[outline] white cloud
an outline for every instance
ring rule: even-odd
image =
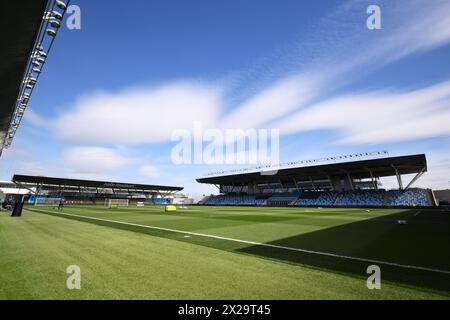
[[[152,178],[160,176],[160,173],[157,167],[150,165],[145,165],[139,168],[139,175],[146,178]]]
[[[135,164],[136,160],[122,154],[118,151],[116,149],[100,147],[74,147],[64,151],[62,156],[61,165],[68,169],[73,173],[80,174],[96,174],[110,170],[117,169],[129,165]]]
[[[419,90],[404,93],[378,92],[342,96],[325,101],[298,112],[281,121],[274,123],[273,127],[280,128],[282,134],[288,134],[321,129],[335,129],[341,134],[335,138],[342,143],[351,144],[364,144],[412,140],[450,134],[450,82],[445,82],[440,84],[432,86]]]
[[[31,124],[37,127],[43,127],[45,128],[48,124],[48,123],[45,118],[44,118],[40,116],[31,109],[27,109],[24,119]]]
[[[81,99],[69,110],[56,119],[51,126],[56,135],[64,141],[88,143],[142,144],[168,141],[173,130],[178,129],[191,129],[194,121],[202,121],[206,125],[211,125],[215,120],[220,107],[220,91],[216,88],[208,87],[195,84],[179,83],[149,89],[142,89],[128,90],[117,93],[102,93],[89,96]]]
[[[304,72],[283,78],[257,93],[232,111],[222,122],[223,127],[251,128],[260,127],[283,117],[290,117],[293,111],[307,107],[312,100],[323,101],[329,93],[354,80],[361,75],[415,53],[431,50],[450,42],[450,1],[416,1],[385,3],[382,12],[385,30],[379,31],[369,31],[362,22],[360,9],[364,7],[361,1],[354,1],[352,5],[344,6],[330,16],[318,28],[316,36],[302,44],[297,57],[291,55],[291,60],[307,60],[300,64]],[[377,101],[388,105],[396,104],[395,100],[389,101],[390,96],[381,94]],[[370,114],[386,112],[386,118],[390,113],[387,108],[380,110],[380,105],[372,104],[373,108]],[[395,133],[385,132],[386,139],[401,140]],[[355,109],[346,114],[347,109],[342,108],[339,115],[353,117]],[[427,124],[438,123],[439,119],[424,120]],[[410,131],[407,127],[399,131]],[[427,130],[427,134],[433,135],[432,131]],[[427,135],[417,133],[420,137]],[[325,118],[328,110],[324,110]],[[372,139],[368,137],[360,141]],[[438,129],[436,135],[441,134]]]
[[[401,3],[397,8],[396,16],[391,18],[398,21],[398,25],[393,27],[393,32],[391,32],[383,39],[383,43],[379,47],[379,51],[383,53],[391,61],[392,61],[413,53],[430,50],[450,42],[450,2],[447,0],[435,0],[431,1],[417,0],[413,0],[406,3]]]
[[[250,98],[224,118],[220,125],[224,128],[238,128],[242,129],[251,128],[260,128],[271,120],[292,111],[308,102],[317,94],[317,80],[310,77],[298,76],[294,76],[282,80]]]
[[[309,106],[314,101],[317,105],[302,114],[302,118],[310,117],[315,118],[319,107],[323,107],[322,116],[325,122],[322,126],[316,125],[316,119],[308,123],[302,122],[303,130],[322,128],[336,128],[346,132],[346,138],[340,142],[347,143],[382,141],[394,141],[441,134],[446,130],[434,128],[442,121],[435,115],[428,115],[424,120],[424,113],[415,108],[407,111],[409,122],[405,123],[398,117],[401,110],[395,99],[402,99],[402,105],[412,105],[400,96],[374,92],[366,95],[351,95],[318,103],[327,98],[327,93],[336,89],[346,82],[351,82],[354,74],[364,72],[363,68],[371,70],[411,54],[428,50],[447,43],[450,39],[450,1],[415,1],[390,3],[383,6],[383,26],[389,30],[369,31],[361,21],[361,1],[354,1],[354,5],[345,5],[325,19],[317,29],[317,36],[310,39],[302,47],[307,54],[292,59],[314,60],[314,63],[303,62],[303,73],[291,69],[290,75],[279,79],[235,107],[225,111],[224,88],[208,86],[197,83],[179,82],[146,89],[125,90],[117,93],[103,93],[93,94],[78,100],[70,109],[56,119],[48,122],[55,135],[65,142],[74,142],[88,144],[143,144],[169,141],[171,133],[178,129],[192,130],[194,122],[201,121],[204,128],[246,128],[277,127],[278,121],[274,126],[272,122],[284,117],[289,117],[282,123],[285,130],[292,122],[291,113]],[[356,120],[362,120],[354,113],[363,112],[373,120],[380,120],[380,113],[387,119],[392,113],[400,129],[380,130],[379,134],[374,127],[364,134],[360,127],[356,128]],[[44,121],[31,112],[27,119],[38,125],[43,125]],[[422,126],[417,130],[412,130],[413,120]],[[349,123],[354,127],[346,130],[341,126]],[[413,132],[410,138],[398,134]]]

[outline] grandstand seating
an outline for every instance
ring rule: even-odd
[[[345,192],[340,194],[335,203],[336,206],[384,206],[384,198],[385,190],[361,190],[363,191]]]
[[[253,195],[221,195],[217,196],[211,197],[207,200],[206,204],[209,205],[257,205],[256,197]]]
[[[428,206],[430,205],[427,194],[426,190],[415,189],[411,189],[406,191],[394,190],[388,191],[388,205],[391,206]]]
[[[301,194],[300,198],[298,200],[295,204],[297,206],[332,206],[334,203],[338,195],[336,192],[306,192]]]
[[[267,199],[266,204],[269,205],[287,205],[294,201],[299,195],[298,191],[293,193],[284,193],[274,194]]]
[[[365,190],[353,191],[349,191],[341,193],[335,192],[314,192],[314,191],[298,193],[299,192],[283,193],[262,196],[248,195],[222,195],[209,197],[205,204],[210,205],[255,205],[259,206],[263,205],[272,206],[286,206],[295,201],[295,206],[328,206],[351,207],[370,207],[393,206],[430,206],[430,204],[426,190],[415,189],[411,189],[406,191]],[[385,200],[387,195],[387,203]]]

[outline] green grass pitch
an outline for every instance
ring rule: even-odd
[[[150,207],[126,207],[115,209],[100,207],[65,207],[62,215],[52,207],[27,207],[22,218],[12,218],[0,212],[0,299],[450,299],[450,214],[440,211],[423,210],[363,209],[214,207],[191,207],[166,214],[163,207]],[[372,264],[379,264],[381,271],[381,290],[369,290],[366,285],[366,268]],[[77,264],[81,269],[81,290],[66,289],[66,267]],[[407,219],[408,225],[398,225],[398,219]]]

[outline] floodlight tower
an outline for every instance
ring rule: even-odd
[[[40,24],[39,29],[24,71],[19,89],[18,97],[15,103],[14,110],[10,119],[8,129],[6,130],[4,138],[0,140],[0,157],[4,149],[10,147],[27,107],[34,89],[45,64],[49,53],[53,45],[54,41],[65,15],[70,0],[64,2],[60,0],[48,0],[45,6],[45,12]]]

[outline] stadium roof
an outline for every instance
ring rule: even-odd
[[[12,181],[18,184],[38,184],[47,185],[82,187],[104,188],[121,189],[129,189],[147,191],[179,191],[183,190],[183,187],[166,186],[158,185],[149,185],[129,183],[99,181],[87,180],[73,179],[59,178],[38,176],[18,175],[14,175]]]
[[[8,129],[12,119],[27,63],[32,51],[41,23],[46,8],[47,0],[19,1],[10,0],[6,1],[2,1],[0,6],[2,27],[0,29],[2,42],[5,44],[0,51],[0,154],[3,147]]]
[[[354,179],[369,179],[372,177],[381,177],[411,174],[416,174],[427,171],[427,166],[425,154],[412,155],[393,157],[387,157],[376,159],[363,160],[307,166],[301,166],[283,169],[277,171],[269,170],[262,170],[248,173],[224,175],[198,178],[196,182],[221,185],[227,185],[253,183],[272,181],[276,180],[283,181],[290,181],[294,178],[299,179],[306,178],[318,179],[329,176],[350,175]]]

